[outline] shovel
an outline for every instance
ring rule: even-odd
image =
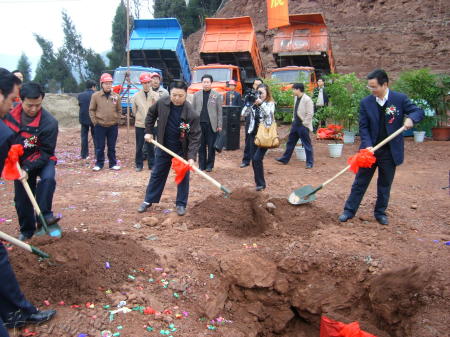
[[[296,190],[291,193],[288,198],[289,203],[294,205],[298,205],[312,202],[312,201],[316,200],[316,192],[317,192],[336,179],[347,171],[350,167],[350,164],[334,176],[315,188],[311,185],[307,185]],[[386,138],[378,144],[371,151],[374,152],[400,134],[405,130],[404,126]]]
[[[225,195],[227,198],[231,193],[231,191],[214,179],[202,171],[198,168],[194,166],[190,166],[194,169],[194,171],[210,182],[222,191]],[[177,159],[187,165],[189,165],[188,161],[187,161],[183,158],[167,148],[153,139],[151,139],[150,142],[164,151],[173,157]]]
[[[47,259],[50,257],[48,254],[33,246],[19,240],[1,231],[0,232],[0,239],[7,241],[16,246],[26,250],[40,257]]]
[[[29,198],[38,217],[41,223],[41,228],[33,234],[37,236],[41,236],[47,234],[52,237],[61,238],[62,234],[62,229],[57,223],[50,226],[48,226],[44,216],[43,215],[31,189],[26,179],[20,179],[25,190]],[[22,171],[18,162],[17,165],[20,173]]]

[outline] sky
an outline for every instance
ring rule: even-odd
[[[78,32],[82,37],[82,41],[85,48],[91,48],[100,54],[111,49],[112,22],[120,0],[0,0],[0,56],[0,66],[11,70],[16,67],[18,59],[23,51],[31,60],[33,71],[41,54],[41,50],[33,36],[34,32],[53,42],[55,52],[62,45],[64,37],[62,27],[62,20],[61,11],[65,8]],[[151,14],[143,9],[140,18],[149,18]]]

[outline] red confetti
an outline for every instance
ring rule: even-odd
[[[22,336],[27,337],[32,336],[36,336],[37,334],[37,332],[33,332],[28,329],[24,329],[23,334],[22,332]]]
[[[66,304],[65,303],[64,301],[60,301],[58,304],[62,306]]]
[[[47,300],[45,300],[43,301],[44,305],[49,306],[50,306],[50,302]]]
[[[171,315],[173,312],[171,310],[167,309],[163,311],[163,314]]]
[[[347,162],[350,166],[350,170],[354,172],[355,174],[358,172],[359,168],[370,168],[376,162],[376,158],[373,153],[370,150],[366,149],[362,149],[356,154],[348,158]]]
[[[148,307],[144,309],[144,314],[146,315],[155,314],[156,312],[153,308],[149,307]]]
[[[71,308],[81,308],[81,306],[79,305],[71,305]]]

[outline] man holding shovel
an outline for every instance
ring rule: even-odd
[[[35,82],[28,82],[21,87],[20,94],[22,103],[18,105],[6,116],[5,123],[14,133],[14,143],[24,145],[24,153],[20,160],[20,165],[26,173],[29,186],[36,196],[37,202],[49,227],[55,224],[61,219],[53,215],[52,208],[53,196],[56,188],[55,171],[56,159],[55,154],[58,132],[58,122],[49,112],[42,108],[42,102],[45,94],[41,86]],[[36,218],[32,204],[21,181],[17,180],[14,182],[15,192],[15,203],[20,225],[20,232],[19,239],[23,241],[29,239],[34,235],[36,228]],[[38,183],[37,177],[41,178]]]
[[[414,123],[420,122],[424,116],[424,111],[412,103],[405,94],[392,91],[388,87],[389,83],[388,74],[383,70],[377,69],[368,74],[368,89],[373,93],[361,100],[359,118],[359,130],[361,141],[360,149],[366,148],[370,150],[376,145],[403,126],[407,129],[413,128]],[[404,162],[404,143],[403,136],[399,135],[375,152],[376,162],[371,168],[360,168],[356,176],[349,196],[344,207],[344,211],[339,217],[339,221],[344,222],[354,217],[373,176],[378,166],[377,197],[374,213],[376,220],[383,225],[388,225],[388,218],[386,212],[389,200],[391,186],[394,178],[396,167]]]
[[[187,160],[190,165],[193,165],[197,155],[200,144],[201,132],[199,116],[193,109],[191,104],[186,101],[187,93],[187,85],[183,82],[177,81],[170,84],[170,96],[164,96],[158,100],[155,104],[150,107],[145,122],[145,141],[150,142],[153,140],[152,129],[158,119],[158,133],[157,138],[160,143],[167,148]],[[144,201],[138,209],[138,213],[143,213],[154,203],[159,203],[171,166],[172,160],[172,156],[157,147],[156,152],[155,161],[146,193]],[[177,214],[181,216],[185,214],[185,209],[187,205],[189,190],[189,172],[187,172],[184,178],[178,186],[176,202],[176,208]]]
[[[40,311],[26,300],[18,284],[9,262],[7,252],[2,243],[0,243],[0,337],[9,337],[6,328],[17,328],[27,324],[38,324],[49,320],[55,315],[56,311],[52,310]],[[14,100],[18,95],[19,88],[21,81],[7,70],[0,68],[0,173],[3,169],[3,166],[14,137],[14,133],[4,124],[3,119],[10,109]]]

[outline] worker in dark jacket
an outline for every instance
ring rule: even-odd
[[[384,70],[377,69],[367,75],[368,87],[372,94],[361,100],[359,116],[359,132],[361,140],[360,149],[366,148],[370,150],[376,145],[403,126],[407,129],[412,128],[414,124],[420,122],[424,116],[424,111],[416,106],[405,94],[390,90],[388,75]],[[388,225],[389,221],[386,212],[390,196],[390,191],[395,175],[396,167],[402,164],[404,159],[404,141],[403,136],[399,135],[375,152],[376,162],[371,168],[360,168],[357,173],[348,198],[344,206],[344,211],[339,217],[339,221],[344,222],[354,217],[373,176],[378,167],[377,192],[377,198],[374,211],[374,218],[382,225]]]
[[[236,82],[233,80],[229,80],[228,85],[230,90],[226,92],[225,97],[225,105],[228,106],[237,106],[241,107],[243,106],[241,94],[239,92],[235,91],[236,87]]]
[[[27,324],[39,324],[49,320],[56,314],[55,310],[40,311],[29,302],[25,298],[20,288],[10,264],[6,249],[0,241],[0,337],[9,337],[6,328],[18,328]],[[3,119],[6,114],[10,109],[14,101],[18,94],[20,84],[20,80],[7,70],[0,68],[0,172],[2,172],[5,160],[14,138],[14,133],[4,124]]]
[[[86,90],[78,95],[78,100],[80,109],[79,112],[79,121],[81,125],[81,151],[80,155],[81,159],[87,159],[89,155],[88,136],[90,129],[92,139],[95,140],[94,135],[94,126],[90,118],[89,113],[89,109],[91,97],[96,90],[96,83],[92,80],[86,80]]]
[[[145,123],[145,139],[148,143],[153,139],[152,128],[158,119],[158,142],[170,150],[181,156],[188,161],[190,165],[193,165],[197,155],[200,144],[201,132],[199,116],[193,109],[190,103],[186,101],[187,93],[187,86],[184,82],[176,81],[171,84],[170,89],[170,96],[165,96],[159,99],[155,104],[151,106],[148,112]],[[153,204],[159,202],[170,170],[172,157],[161,149],[157,147],[155,160],[144,201],[137,210],[141,213],[144,212]],[[178,186],[176,202],[176,208],[177,214],[181,216],[185,214],[185,209],[187,205],[189,190],[189,171]]]
[[[17,106],[6,116],[5,123],[14,133],[14,143],[24,145],[24,153],[20,160],[21,167],[28,175],[28,184],[35,195],[39,206],[48,225],[56,224],[61,218],[53,216],[52,207],[53,195],[56,188],[55,171],[56,159],[55,154],[58,132],[58,121],[48,112],[42,108],[42,102],[45,94],[41,86],[34,82],[28,82],[21,87],[20,94],[23,103]],[[36,218],[32,204],[21,182],[16,180],[14,184],[15,188],[15,203],[20,225],[20,240],[25,240],[32,237],[36,229]],[[39,182],[36,181],[39,176]]]

